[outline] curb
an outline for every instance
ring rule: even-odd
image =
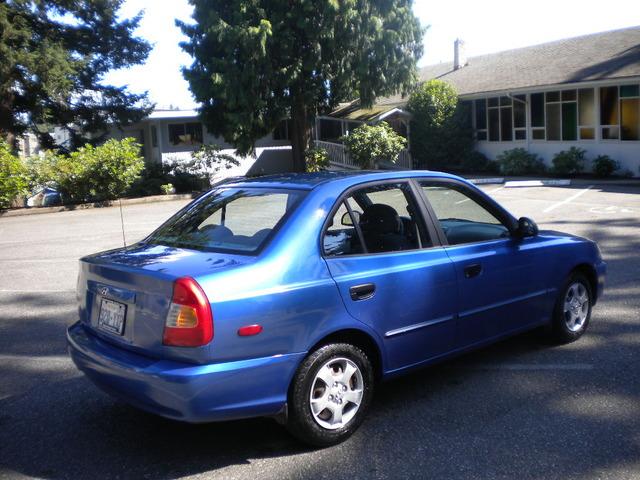
[[[506,181],[504,177],[495,177],[493,178],[483,178],[467,179],[472,183],[477,185],[492,184],[502,184]]]
[[[8,210],[4,211],[0,211],[0,218],[23,216],[62,212],[91,209],[96,208],[107,208],[117,206],[121,203],[123,206],[141,204],[194,199],[198,194],[174,194],[172,195],[159,195],[135,198],[128,198],[110,201],[63,206],[49,207],[27,207]]]
[[[551,180],[532,180],[512,181],[508,181],[504,183],[504,188],[530,187],[543,186],[567,186],[571,185],[571,180],[567,179],[555,179]]]

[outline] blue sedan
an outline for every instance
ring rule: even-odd
[[[273,415],[298,438],[322,447],[343,441],[359,427],[369,409],[377,382],[540,326],[557,342],[573,342],[587,330],[593,306],[602,294],[606,267],[594,241],[558,232],[542,231],[528,218],[517,219],[473,185],[453,175],[424,171],[395,172],[292,174],[233,181],[216,187],[189,204],[144,240],[129,247],[98,253],[81,259],[78,283],[79,320],[67,330],[69,351],[77,367],[101,389],[143,410],[185,422],[204,422]]]

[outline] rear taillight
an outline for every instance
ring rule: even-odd
[[[166,320],[163,337],[163,344],[172,346],[195,347],[205,345],[213,339],[213,319],[210,304],[203,290],[193,278],[183,277],[175,280],[172,300]]]

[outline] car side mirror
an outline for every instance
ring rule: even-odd
[[[518,219],[518,224],[516,232],[516,236],[520,238],[532,237],[538,235],[539,230],[537,224],[531,219],[527,217],[522,217]]]
[[[341,225],[346,226],[354,226],[351,215],[350,216],[349,212],[345,212],[342,217],[341,220]],[[353,211],[353,215],[355,219],[355,221],[359,223],[360,219],[360,215],[359,212]]]

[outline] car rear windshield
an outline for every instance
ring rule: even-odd
[[[306,192],[293,190],[254,188],[230,188],[217,188],[185,208],[160,227],[146,239],[147,243],[200,250],[223,251],[242,253],[255,253],[263,247],[271,236],[283,222],[285,218],[299,203]]]

